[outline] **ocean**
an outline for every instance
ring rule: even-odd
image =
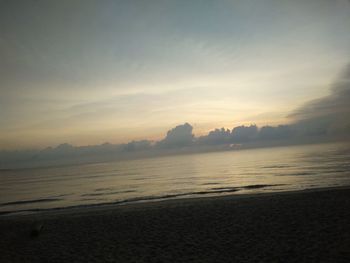
[[[135,202],[144,202],[169,199],[258,193],[300,190],[315,188],[345,186],[350,185],[350,143],[334,143],[330,144],[309,145],[265,148],[167,156],[153,158],[59,167],[28,169],[7,170],[0,171],[0,214],[24,212],[33,212],[45,209],[57,209],[70,207],[91,206],[106,204],[125,204]]]

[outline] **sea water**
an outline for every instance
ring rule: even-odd
[[[79,206],[87,206],[105,204],[123,204],[133,202],[161,200],[172,198],[182,198],[201,197],[217,195],[228,195],[297,190],[350,185],[350,145],[345,143],[326,144],[265,148],[181,155],[132,160],[59,167],[0,171],[0,210],[2,214],[15,211],[32,211]]]

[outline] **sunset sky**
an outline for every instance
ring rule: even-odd
[[[185,122],[192,123],[196,136],[205,133],[212,129],[223,127],[231,128],[240,124],[275,125],[291,122],[288,115],[307,101],[325,96],[330,93],[330,85],[349,62],[350,54],[350,1],[322,0],[272,0],[210,1],[84,1],[0,1],[0,149],[16,149],[39,148],[66,142],[76,145],[100,144],[104,142],[119,143],[140,139],[160,139],[172,127]]]

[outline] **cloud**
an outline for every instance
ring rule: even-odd
[[[220,129],[216,129],[212,131],[210,131],[208,135],[202,136],[197,139],[197,144],[207,144],[211,145],[216,144],[221,144],[230,143],[231,139],[231,133],[229,129],[222,128]]]
[[[240,126],[233,128],[232,133],[232,138],[233,142],[243,142],[250,141],[256,138],[256,137],[258,133],[258,129],[256,125],[251,125],[249,126]]]
[[[257,126],[255,125],[245,126],[243,125],[233,128],[231,132],[229,129],[222,128],[220,129],[215,129],[211,131],[206,135],[200,137],[196,139],[196,144],[199,145],[217,145],[224,144],[239,143],[251,141],[257,138],[258,130]]]
[[[148,150],[152,148],[152,142],[148,140],[142,140],[138,141],[133,141],[126,144],[123,148],[124,151],[128,152],[132,152],[144,150]]]
[[[193,128],[190,124],[186,123],[185,124],[176,126],[176,127],[168,131],[166,137],[162,140],[158,142],[157,146],[167,148],[179,147],[188,146],[192,144],[193,143],[194,135],[192,132]]]
[[[280,125],[276,127],[269,126],[265,126],[260,129],[259,134],[259,140],[278,140],[291,138],[295,134],[293,129],[294,128],[289,125]]]
[[[294,138],[296,135],[294,127],[290,125],[268,126],[264,126],[259,129],[254,123],[254,125],[246,126],[244,125],[235,127],[231,130],[223,128],[210,131],[208,135],[203,136],[199,137],[196,141],[197,145],[207,145],[234,144],[239,143],[239,144],[269,141],[278,140],[284,140]]]
[[[308,135],[331,135],[329,136],[344,134],[348,133],[350,130],[350,120],[349,116],[350,112],[350,65],[348,65],[344,71],[333,84],[331,88],[331,93],[327,96],[309,102],[297,109],[289,116],[294,121],[294,125],[301,133]]]

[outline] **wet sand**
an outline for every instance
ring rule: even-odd
[[[0,262],[350,262],[350,189],[341,188],[283,193],[217,197],[163,201],[159,202],[89,208],[70,209],[18,216],[4,216],[0,218]]]

